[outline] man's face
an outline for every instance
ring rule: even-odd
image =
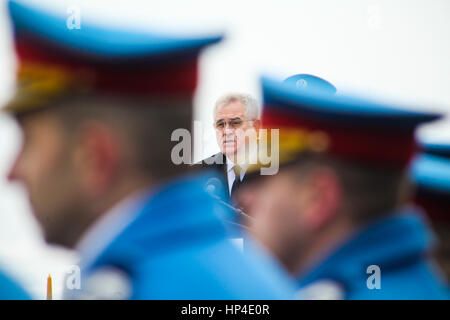
[[[277,257],[289,268],[290,259],[306,248],[320,229],[335,210],[333,196],[335,192],[332,187],[334,183],[331,175],[321,170],[316,174],[310,174],[300,170],[296,167],[284,167],[275,175],[255,178],[239,189],[236,196],[237,204],[252,218],[248,219],[247,226],[251,235]]]
[[[301,219],[303,202],[300,185],[289,175],[284,172],[280,172],[276,175],[272,176],[262,177],[256,181],[252,181],[240,189],[237,195],[237,203],[242,207],[245,212],[253,218],[249,220],[249,228],[254,235],[264,244],[271,248],[283,237],[288,238],[300,232],[299,227],[299,223]]]
[[[232,159],[236,159],[236,156],[245,149],[245,133],[251,129],[256,129],[254,121],[249,121],[245,115],[245,106],[239,101],[235,101],[221,107],[216,111],[214,125],[216,129],[216,134],[217,142],[223,154]]]
[[[76,175],[70,161],[71,157],[64,132],[57,118],[47,113],[42,112],[26,116],[21,123],[23,134],[23,146],[9,174],[9,179],[23,183],[28,193],[33,212],[43,229],[46,240],[53,243],[60,243],[63,235],[71,221],[68,216],[77,209]]]
[[[247,225],[252,235],[287,266],[296,268],[289,261],[300,252],[304,251],[312,242],[326,232],[337,216],[341,202],[341,190],[338,177],[330,167],[322,166],[308,166],[295,165],[282,168],[276,175],[260,177],[249,181],[239,189],[236,195],[237,204],[252,218],[248,219]]]

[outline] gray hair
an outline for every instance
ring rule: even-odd
[[[248,120],[252,120],[259,119],[259,108],[257,100],[248,94],[240,93],[230,93],[225,95],[224,95],[218,99],[215,105],[213,116],[214,118],[218,109],[229,104],[233,102],[240,101],[245,107],[245,114]]]

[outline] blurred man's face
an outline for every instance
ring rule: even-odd
[[[248,220],[248,226],[251,234],[286,265],[290,265],[289,261],[310,244],[317,234],[333,221],[340,201],[340,191],[337,179],[333,171],[327,168],[316,168],[312,173],[302,174],[294,167],[280,169],[277,175],[256,178],[240,188],[236,196],[237,204],[249,215],[253,218]]]
[[[43,228],[44,234],[48,242],[59,243],[71,222],[70,214],[78,209],[78,204],[75,174],[70,159],[72,159],[62,127],[56,118],[48,113],[41,112],[33,115],[26,116],[21,123],[23,134],[23,146],[9,174],[9,179],[23,183],[28,193],[29,199],[34,213]]]
[[[302,232],[301,219],[305,203],[303,199],[302,189],[297,182],[284,172],[279,172],[277,175],[264,177],[249,183],[238,192],[237,197],[237,201],[246,213],[250,215],[253,219],[249,220],[249,229],[253,235],[271,250],[278,251],[277,247],[282,244],[290,241],[294,242]]]
[[[235,161],[237,155],[245,150],[245,133],[251,129],[256,129],[254,121],[249,121],[252,119],[247,119],[245,106],[239,101],[235,101],[221,107],[216,111],[214,125],[216,132],[216,136],[217,142],[223,154],[232,160]]]

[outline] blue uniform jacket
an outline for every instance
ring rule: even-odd
[[[3,273],[1,271],[0,274],[0,300],[29,300],[30,298],[28,294],[16,283],[9,277]]]
[[[130,279],[132,291],[131,299],[285,299],[293,297],[294,285],[277,264],[261,252],[244,255],[230,242],[223,220],[233,220],[230,212],[204,191],[206,182],[211,174],[187,176],[172,182],[152,192],[138,216],[103,252],[98,258],[86,271],[87,275],[99,269],[109,266],[116,267],[126,272]]]
[[[300,279],[300,286],[304,288],[320,280],[329,280],[339,285],[343,291],[343,299],[449,299],[444,283],[434,265],[428,258],[433,240],[432,235],[418,213],[414,211],[411,212],[401,212],[373,223],[361,231],[325,259],[308,274]],[[366,270],[372,264],[380,267],[380,289],[369,289],[367,283],[368,278],[374,274],[373,270]],[[373,285],[373,278],[368,281]]]

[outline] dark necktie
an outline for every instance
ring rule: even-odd
[[[231,193],[231,197],[234,194],[241,184],[240,174],[242,169],[239,165],[235,165],[233,168],[234,174],[235,172],[235,178],[232,186]]]

